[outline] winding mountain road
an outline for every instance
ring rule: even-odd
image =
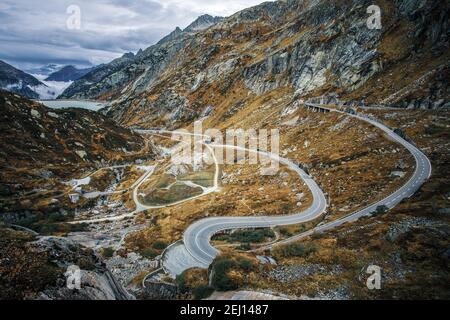
[[[233,148],[253,152],[259,152],[279,161],[298,173],[311,190],[313,197],[313,204],[306,210],[294,215],[279,217],[220,217],[203,219],[194,223],[185,231],[183,239],[186,249],[193,258],[207,268],[220,252],[210,244],[211,237],[220,231],[233,229],[252,228],[271,227],[298,224],[314,220],[322,214],[327,208],[326,200],[322,191],[314,181],[302,170],[292,162],[276,155],[232,146],[220,145],[212,145],[212,147],[218,147]],[[390,209],[394,207],[404,199],[412,196],[431,175],[432,168],[431,163],[427,156],[416,147],[398,135],[388,127],[370,118],[357,114],[350,114],[339,110],[328,108],[318,104],[306,104],[311,107],[322,108],[330,112],[342,113],[368,123],[380,129],[391,139],[406,148],[414,157],[416,164],[415,172],[406,184],[399,189],[382,200],[345,217],[323,225],[282,242],[286,243],[298,240],[317,232],[323,232],[337,227],[348,222],[355,221],[362,217],[371,215],[379,206],[385,206]]]
[[[219,179],[219,166],[213,149],[202,141],[196,142],[202,144],[208,148],[211,154],[215,164],[215,168],[214,185],[211,187],[205,187],[195,184],[190,181],[180,181],[191,187],[199,187],[204,191],[199,195],[190,197],[173,203],[162,205],[146,205],[139,200],[139,189],[155,171],[156,166],[139,166],[144,172],[142,176],[140,177],[126,190],[132,190],[132,198],[135,204],[135,209],[134,211],[118,215],[109,216],[95,219],[79,220],[68,222],[71,224],[90,224],[104,222],[111,222],[118,221],[135,216],[138,213],[153,209],[158,209],[176,206],[186,202],[200,198],[219,191],[218,181]],[[157,135],[160,133],[175,133],[179,135],[186,135],[186,134],[194,136],[195,135],[182,132],[159,130],[137,130],[135,131],[141,134],[148,134]],[[93,198],[102,195],[110,195],[116,193],[122,193],[124,190],[108,193],[94,192],[85,196]],[[111,168],[113,167],[99,169],[101,170]],[[182,140],[180,143],[184,143]]]
[[[233,229],[252,228],[259,228],[272,227],[282,225],[292,225],[311,221],[319,217],[325,212],[327,205],[325,195],[316,182],[297,165],[289,160],[272,153],[247,149],[248,148],[226,145],[210,145],[210,147],[217,148],[229,148],[237,150],[258,153],[268,157],[286,166],[297,173],[301,177],[312,193],[313,199],[312,205],[306,210],[293,215],[285,216],[232,217],[214,217],[201,220],[191,225],[184,233],[183,240],[186,249],[192,257],[206,267],[210,264],[220,252],[210,244],[211,237],[221,231]]]

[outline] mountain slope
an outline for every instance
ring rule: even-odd
[[[60,95],[60,98],[71,98],[75,99],[79,98],[83,99],[88,98],[95,98],[102,99],[104,94],[112,95],[117,88],[125,85],[130,77],[137,76],[139,71],[131,64],[135,58],[133,53],[127,53],[120,58],[113,60],[111,63],[98,66],[96,69],[88,73],[70,86]]]
[[[258,97],[273,90],[284,88],[292,90],[291,99],[306,98],[327,93],[340,95],[341,99],[402,106],[441,107],[449,100],[448,81],[449,40],[447,16],[449,12],[448,3],[435,0],[379,2],[383,13],[381,30],[371,30],[365,25],[370,15],[365,12],[372,3],[368,1],[313,1],[292,0],[265,3],[242,11],[194,34],[178,30],[160,44],[149,48],[117,70],[84,90],[79,90],[72,96],[94,98],[110,97],[117,100],[110,111],[110,116],[126,125],[162,125],[181,126],[198,117],[211,106],[218,120],[236,105],[248,105]]]
[[[43,88],[46,86],[34,77],[22,71],[17,69],[10,65],[0,60],[0,88],[6,90],[17,93],[29,98],[35,99],[39,98],[39,94],[36,91],[37,88]]]
[[[156,78],[160,75],[179,53],[180,49],[187,45],[196,33],[212,26],[223,18],[219,17],[214,17],[206,15],[200,17],[184,30],[177,28],[167,36],[162,39],[155,45],[150,47],[145,50],[140,50],[136,55],[128,53],[108,64],[100,66],[77,81],[64,91],[60,98],[103,99],[101,100],[116,99],[122,96],[125,90],[129,90],[141,92]]]
[[[74,163],[82,161],[92,162],[111,159],[125,150],[132,151],[140,150],[142,141],[138,135],[134,135],[128,130],[117,126],[100,114],[82,109],[68,109],[60,110],[50,109],[40,104],[0,91],[2,139],[2,151],[0,155],[0,163],[5,164],[10,160],[6,157],[15,159],[16,166],[23,162],[33,161],[35,165],[41,162],[55,163],[60,162]],[[86,156],[79,156],[85,152]]]
[[[74,109],[56,110],[47,108],[43,105],[4,91],[0,91],[0,127],[2,132],[1,139],[2,147],[0,151],[0,206],[2,214],[22,210],[39,209],[51,210],[56,207],[47,203],[54,197],[57,190],[64,191],[67,187],[64,182],[68,181],[72,178],[82,176],[84,171],[110,163],[132,162],[141,156],[152,157],[152,151],[147,149],[141,136],[116,125],[110,120],[98,113],[80,109]],[[22,202],[30,196],[36,198],[34,202]],[[68,202],[68,198],[63,198],[64,202]]]

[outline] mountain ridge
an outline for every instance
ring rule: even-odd
[[[77,80],[93,70],[93,68],[79,69],[72,65],[68,65],[63,67],[57,71],[53,72],[44,80],[49,81],[58,81],[67,82]]]
[[[135,55],[131,53],[126,53],[121,57],[107,64],[101,65],[75,82],[61,94],[60,98],[72,98],[89,99],[98,98],[104,100],[118,98],[121,94],[124,87],[132,85],[143,76],[144,82],[156,78],[178,53],[185,43],[195,35],[199,31],[212,26],[223,18],[204,15],[198,18],[183,30],[178,27],[172,32],[153,45],[144,50],[141,50]]]
[[[414,0],[382,4],[382,11],[391,13],[383,17],[383,30],[370,30],[366,24],[369,15],[365,12],[371,1],[340,1],[332,2],[291,0],[265,3],[242,11],[221,20],[207,29],[191,34],[178,30],[174,37],[147,49],[136,59],[130,60],[99,82],[92,85],[86,90],[66,91],[64,95],[69,97],[109,99],[114,102],[108,114],[121,124],[132,126],[136,124],[182,126],[200,116],[207,105],[227,104],[220,107],[224,113],[240,101],[249,104],[253,98],[284,87],[293,89],[292,100],[325,94],[339,94],[344,100],[377,103],[386,99],[432,70],[448,70],[449,45],[445,16],[449,11],[449,6],[438,1],[429,0],[417,7]],[[426,107],[447,105],[449,93],[444,84],[449,72],[434,72],[425,90],[412,90],[402,97],[403,106],[415,105]],[[241,94],[232,101],[228,98],[233,91]],[[400,99],[394,99],[388,105],[397,106]],[[115,89],[108,89],[111,82],[115,83]],[[161,124],[161,118],[169,119]]]
[[[20,94],[26,97],[33,99],[39,98],[39,94],[35,90],[36,87],[47,87],[43,83],[31,75],[10,65],[5,62],[0,60],[0,88],[16,93]]]

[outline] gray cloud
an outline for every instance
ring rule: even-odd
[[[26,0],[3,0],[0,4],[0,59],[19,67],[25,69],[49,63],[70,64],[85,66],[107,62],[129,51],[135,52],[140,48],[144,49],[153,44],[170,32],[177,26],[185,27],[201,14],[228,16],[246,7],[263,2],[262,0],[94,0],[48,0],[44,1]],[[66,11],[70,5],[78,5],[81,11],[81,30],[69,30],[66,23],[69,16]]]

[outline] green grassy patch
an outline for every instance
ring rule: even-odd
[[[188,173],[180,176],[178,178],[179,181],[191,181],[194,183],[207,188],[213,186],[214,184],[214,180],[215,172],[214,170],[212,171],[204,171]]]
[[[218,235],[212,238],[213,240],[220,241],[224,241],[230,243],[262,243],[272,241],[275,237],[275,233],[271,229],[265,228],[263,229],[258,229],[238,230],[230,234]]]
[[[186,185],[182,183],[177,183],[167,190],[160,190],[162,189],[155,190],[146,196],[145,196],[143,200],[144,204],[152,206],[165,205],[177,202],[193,197],[200,195],[204,192],[200,187],[196,188],[191,187]]]

